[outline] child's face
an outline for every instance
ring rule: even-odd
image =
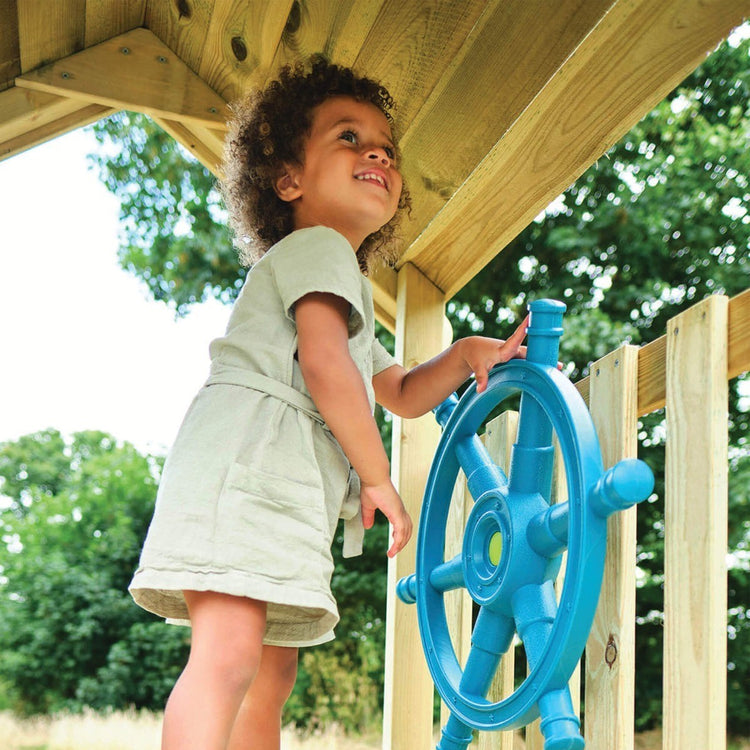
[[[402,187],[402,178],[395,165],[395,149],[389,124],[384,114],[375,105],[339,95],[327,100],[314,110],[311,132],[305,144],[303,166],[290,168],[277,184],[277,190],[281,198],[292,202],[296,229],[320,225],[336,229],[348,239],[355,250],[368,235],[378,230],[393,217],[397,209]]]

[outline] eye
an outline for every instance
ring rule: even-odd
[[[395,148],[386,144],[383,149],[389,159],[393,162],[396,158]]]
[[[358,138],[357,134],[352,130],[348,129],[339,134],[339,138],[353,144],[358,144]]]

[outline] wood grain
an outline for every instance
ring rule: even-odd
[[[153,116],[193,123],[209,127],[222,127],[226,119],[226,103],[147,29],[137,29],[15,79],[17,86],[82,100],[115,108],[139,111]]]
[[[18,4],[18,28],[21,68],[21,73],[25,73],[38,67],[72,54],[84,48],[85,36],[85,8],[86,0],[60,0],[55,2],[22,2]]]
[[[432,737],[432,711],[434,687],[425,662],[418,630],[415,607],[401,603],[395,596],[396,581],[414,572],[416,545],[413,541],[388,564],[388,602],[386,628],[385,678],[383,750],[430,750]],[[444,297],[414,266],[406,265],[399,274],[398,306],[396,337],[396,358],[408,369],[440,353],[444,344]],[[418,517],[426,479],[439,436],[439,427],[431,413],[417,419],[409,420],[394,418],[393,433],[392,474],[407,510],[415,522]]]
[[[0,36],[0,93],[13,85],[13,79],[21,73],[18,25],[17,0],[0,0],[0,28],[2,32]]]
[[[200,68],[201,61],[216,0],[148,0],[143,25],[156,36],[192,71],[197,74]],[[226,0],[220,0],[220,5],[224,5]]]
[[[86,0],[85,11],[85,27],[84,46],[87,48],[143,25],[145,17],[146,0],[122,0],[114,2],[110,0]]]
[[[667,373],[665,494],[664,675],[663,727],[664,731],[664,750],[723,750],[726,746],[727,585],[726,580],[727,527],[728,519],[727,334],[728,300],[717,294],[669,321],[667,333]]]
[[[489,3],[416,115],[407,120],[408,128],[401,141],[405,157],[405,177],[412,193],[414,209],[405,233],[406,245],[414,241],[421,230],[439,211],[536,96],[539,90],[572,53],[615,0],[585,0],[552,4],[545,0],[495,0]],[[529,28],[537,28],[541,16],[544,20],[544,33],[529,33]],[[404,262],[412,256],[407,250]]]
[[[212,13],[198,72],[201,77],[227,101],[232,101],[264,80],[271,70],[294,0],[244,0],[240,1],[217,3]]]
[[[600,599],[586,648],[585,671],[585,739],[588,747],[616,750],[632,750],[634,745],[635,618],[636,506],[608,518],[606,559]],[[637,401],[638,347],[624,346],[592,364],[591,397],[590,408],[599,439],[605,469],[615,465],[620,459],[637,457]]]
[[[619,1],[578,46],[449,201],[413,243],[404,258],[414,263],[450,298],[547,205],[681,81],[750,10],[750,0],[693,0],[655,5],[647,0]]]

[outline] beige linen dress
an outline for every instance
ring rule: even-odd
[[[251,270],[233,309],[225,336],[211,343],[211,374],[191,405],[165,463],[153,518],[129,591],[140,606],[170,620],[187,623],[188,614],[182,590],[208,590],[268,601],[265,644],[305,647],[330,640],[339,614],[329,586],[334,565],[330,549],[339,517],[346,518],[344,556],[361,554],[362,532],[358,480],[340,446],[325,425],[307,390],[296,358],[297,336],[294,315],[294,303],[309,292],[328,292],[350,302],[349,351],[364,380],[371,408],[375,407],[371,377],[396,363],[374,337],[374,317],[370,283],[361,275],[354,251],[342,234],[323,226],[295,231],[271,248]]]

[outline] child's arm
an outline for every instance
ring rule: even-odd
[[[363,380],[348,350],[348,321],[350,305],[342,298],[331,294],[311,293],[298,300],[295,306],[295,318],[298,335],[298,355],[300,367],[306,384],[317,407],[360,478],[363,521],[365,528],[373,526],[375,509],[381,509],[393,526],[393,543],[387,554],[392,557],[405,546],[411,535],[412,523],[391,481],[389,464],[376,423],[372,415]]]
[[[434,358],[408,371],[400,366],[392,366],[378,374],[372,379],[377,401],[392,413],[408,418],[421,416],[439,404],[474,372],[476,379],[478,392],[482,392],[487,386],[489,372],[494,365],[519,357],[525,357],[526,348],[522,345],[528,322],[527,317],[507,340],[475,336],[460,339]]]

